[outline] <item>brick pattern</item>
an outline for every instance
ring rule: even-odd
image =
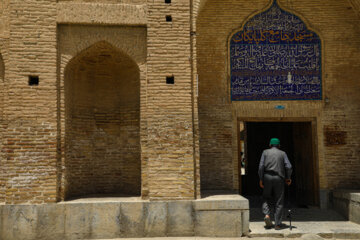
[[[54,202],[56,197],[56,145],[57,127],[56,114],[57,110],[56,93],[56,2],[52,0],[32,1],[15,0],[10,2],[10,11],[9,22],[11,30],[8,51],[8,64],[6,68],[6,72],[8,95],[6,110],[8,129],[4,134],[5,141],[6,161],[5,168],[7,173],[6,192],[6,203],[21,203],[26,202],[33,203]],[[28,75],[40,75],[40,86],[28,86]]]
[[[3,59],[1,53],[0,55],[0,166],[4,166],[5,162],[4,159],[5,153],[3,150],[3,133],[4,133],[6,129],[5,124],[4,114],[4,110],[5,90],[4,92],[5,84],[5,78],[4,80],[5,72],[5,67]],[[5,200],[5,180],[6,182],[4,168],[0,168],[0,203],[3,203]]]
[[[146,25],[146,5],[122,4],[114,4],[92,3],[87,3],[75,1],[70,2],[68,1],[57,3],[57,22],[66,24],[66,23],[89,24],[93,25],[97,24],[108,25],[131,25],[135,26],[142,25]]]
[[[65,162],[67,189],[65,198],[90,194],[133,194],[140,195],[141,184],[140,139],[139,133],[140,93],[140,74],[136,63],[130,58],[120,53],[109,44],[105,42],[99,42],[79,55],[68,64],[65,75],[66,145],[66,158]]]
[[[66,180],[67,174],[65,148],[67,126],[74,128],[71,139],[75,142],[81,135],[75,132],[84,129],[91,133],[91,139],[99,138],[106,141],[114,140],[109,135],[115,134],[121,143],[109,146],[109,161],[120,158],[126,153],[116,150],[123,143],[133,149],[134,159],[141,159],[141,196],[152,200],[167,199],[192,199],[200,196],[200,180],[202,189],[221,189],[236,190],[238,185],[236,118],[315,118],[320,188],[327,189],[346,187],[359,187],[359,124],[359,56],[360,42],[358,0],[340,1],[291,1],[279,0],[280,5],[301,17],[323,39],[323,57],[324,101],[229,102],[228,40],[233,30],[239,30],[246,20],[270,4],[270,0],[239,1],[233,0],[172,0],[172,4],[165,4],[163,0],[58,0],[1,0],[0,5],[0,50],[5,68],[5,79],[0,87],[1,141],[0,203],[42,203],[63,200],[68,186]],[[140,101],[136,106],[140,111],[126,111],[129,121],[116,122],[124,113],[108,109],[100,114],[87,115],[90,107],[73,106],[81,113],[74,118],[80,120],[71,125],[66,125],[65,69],[69,62],[85,49],[103,40],[117,49],[121,56],[126,56],[138,66],[139,94]],[[346,143],[340,146],[325,146],[324,129],[346,132]],[[92,131],[86,124],[94,126],[95,117],[108,135]],[[28,86],[28,75],[39,75],[40,86]],[[134,188],[139,189],[139,163],[136,163],[136,180],[124,179],[135,184]],[[175,85],[166,85],[165,78],[174,75]],[[126,132],[133,136],[122,142],[122,135],[114,133]],[[284,105],[286,110],[274,111],[274,105]],[[98,187],[103,188],[106,180],[101,175]],[[172,15],[172,22],[165,22],[165,15]],[[74,70],[80,72],[82,64],[75,64]],[[78,187],[81,194],[92,193]],[[98,161],[99,171],[107,172]],[[92,154],[103,154],[102,150],[98,152],[92,150]],[[72,147],[85,147],[74,143]],[[73,156],[79,156],[74,149]],[[68,189],[75,194],[77,190]],[[79,170],[74,166],[74,173]]]
[[[351,6],[351,7],[355,12],[358,16],[359,18],[360,16],[360,0],[347,0],[350,2]]]
[[[71,2],[88,3],[100,3],[117,4],[133,4],[135,5],[146,4],[146,0],[58,0],[58,2],[70,3]]]
[[[200,152],[199,137],[200,139],[199,130],[199,119],[198,96],[198,83],[197,60],[197,53],[196,51],[197,41],[196,22],[200,6],[200,0],[192,0],[191,13],[191,40],[192,74],[192,78],[193,82],[192,86],[193,98],[193,120],[194,148],[194,158],[195,172],[196,170],[195,177],[195,190],[197,199],[201,198],[201,187],[200,166]]]
[[[9,0],[0,0],[0,38],[1,40],[8,39],[9,37]],[[4,49],[1,50],[4,51]]]
[[[6,159],[6,151],[4,147],[5,140],[4,135],[6,131],[7,125],[5,110],[7,95],[5,75],[6,66],[8,62],[8,55],[9,33],[9,0],[0,0],[0,204],[5,202],[6,176],[7,173],[5,169]]]
[[[186,0],[173,0],[171,4],[165,4],[163,0],[148,0],[148,26],[148,41],[147,76],[148,80],[147,89],[147,141],[146,152],[148,163],[148,173],[149,195],[150,199],[193,199],[195,195],[194,170],[193,126],[192,121],[192,98],[190,32],[190,2]],[[173,74],[175,78],[175,85],[166,85],[165,77]],[[165,22],[166,15],[172,15],[172,22]]]
[[[71,25],[60,25],[58,29],[60,84],[60,108],[61,136],[60,143],[62,152],[58,171],[59,186],[58,193],[58,200],[62,200],[72,196],[95,193],[140,194],[140,168],[142,174],[146,173],[146,168],[144,162],[144,154],[140,153],[139,137],[143,142],[145,131],[144,123],[146,119],[144,115],[139,116],[139,110],[145,106],[146,88],[146,29],[142,27],[128,27],[118,26],[114,27]],[[87,177],[80,181],[88,186],[90,181],[94,183],[92,188],[82,188],[76,183],[81,174]],[[64,114],[70,109],[74,109],[73,122],[70,113]],[[76,167],[78,160],[83,162],[82,167]],[[81,152],[89,154],[87,158],[80,154]],[[136,79],[137,85],[132,85],[131,81]],[[141,184],[145,183],[141,177]],[[71,145],[68,138],[72,139]],[[72,95],[74,99],[70,100]]]
[[[236,138],[232,137],[236,134],[236,118],[249,118],[253,117],[282,119],[287,118],[316,118],[317,124],[317,146],[320,183],[320,188],[326,188],[358,186],[360,176],[355,174],[360,170],[358,149],[359,145],[356,141],[359,135],[359,111],[358,96],[359,85],[357,79],[360,70],[359,65],[359,36],[360,32],[355,29],[360,20],[347,2],[323,1],[316,2],[312,1],[279,1],[280,5],[301,17],[309,27],[318,33],[323,41],[323,94],[330,102],[320,101],[308,101],[236,102],[230,103],[229,98],[228,40],[232,33],[237,30],[252,16],[269,5],[270,1],[261,0],[248,2],[227,0],[223,1],[215,0],[208,0],[200,14],[197,20],[197,51],[199,82],[200,143],[202,188],[221,188],[225,189],[232,185],[236,188],[237,180],[236,176],[237,148]],[[347,131],[347,140],[346,146],[324,147],[324,125],[336,127],[340,131]],[[286,110],[280,111],[274,110],[275,105],[284,105]]]

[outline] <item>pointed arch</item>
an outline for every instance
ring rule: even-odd
[[[93,194],[109,194],[140,195],[141,185],[140,133],[140,71],[138,66],[132,58],[106,41],[100,41],[78,53],[66,66],[64,74],[65,102],[65,187],[64,185],[65,199]]]
[[[282,9],[278,4],[276,0],[274,0],[271,6],[267,9],[249,19],[240,30],[231,35],[230,42],[230,76],[231,101],[262,100],[322,100],[322,92],[321,41],[318,35],[307,27],[303,20],[299,17],[289,12]]]
[[[89,55],[93,52],[99,52],[106,53],[111,52],[120,54],[125,57],[126,57],[129,62],[131,62],[138,67],[137,64],[132,57],[130,57],[127,53],[116,47],[112,44],[105,40],[101,40],[91,45],[86,47],[78,52],[67,64],[66,68],[67,68],[73,64],[73,63],[78,61],[85,56]]]

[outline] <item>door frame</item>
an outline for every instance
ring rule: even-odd
[[[312,144],[313,160],[314,178],[313,176],[314,190],[315,194],[314,199],[316,206],[320,206],[319,193],[320,195],[319,186],[319,166],[318,145],[317,122],[317,118],[313,117],[268,117],[270,118],[262,117],[238,117],[236,121],[237,125],[238,126],[240,122],[243,122],[246,127],[246,123],[251,122],[277,122],[281,123],[290,122],[307,122],[311,123],[312,138],[311,142]],[[239,194],[242,194],[241,183],[241,166],[238,169],[238,174]],[[237,135],[236,139],[238,140],[237,147],[238,153],[240,152],[240,143],[239,145],[240,133],[239,129],[237,126]],[[247,157],[247,138],[245,135],[245,146],[244,153]],[[238,154],[238,163],[240,164],[241,160]],[[246,134],[247,136],[247,131]]]

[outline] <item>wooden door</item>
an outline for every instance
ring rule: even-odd
[[[314,155],[313,136],[312,126],[311,122],[298,122],[294,124],[293,130],[294,142],[294,164],[296,186],[296,196],[298,204],[303,205],[318,205],[316,185],[316,167]]]

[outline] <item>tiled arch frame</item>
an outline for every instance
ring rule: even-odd
[[[310,25],[297,14],[282,7],[277,0],[272,0],[266,9],[249,16],[243,24],[241,28],[234,31],[230,34],[228,41],[228,54],[230,59],[227,64],[229,68],[228,71],[231,77],[231,90],[229,94],[231,97],[231,101],[268,100],[322,100],[322,42],[320,37],[317,32],[308,27]],[[297,81],[296,85],[302,86],[303,77],[307,76],[306,80],[306,84],[317,90],[315,93],[304,93],[300,96],[288,93],[292,84],[281,84],[280,88],[290,88],[283,91],[283,97],[281,91],[273,96],[271,94],[259,92],[253,96],[243,96],[240,94],[245,94],[241,90],[237,97],[233,87],[235,81],[248,81],[252,78],[247,76],[248,72],[258,77],[267,71],[266,77],[268,78],[271,72],[275,72],[275,75],[271,76],[273,81],[278,78],[276,81],[283,80],[282,71],[290,73],[290,71],[297,77]],[[256,51],[268,51],[275,55],[276,52],[275,47],[281,51],[281,58],[289,61],[273,63],[273,66],[267,67],[260,57],[256,57],[256,64],[260,62],[260,70],[254,70],[250,63],[246,64],[244,58],[250,58],[246,55],[240,57],[235,55],[250,52],[252,51],[248,49],[257,48]],[[306,52],[298,56],[291,55],[290,52],[296,51],[299,45],[299,51]],[[298,66],[298,61],[303,61],[305,66]],[[278,86],[266,86],[271,90]],[[283,56],[285,52],[289,52],[289,56]],[[240,69],[236,69],[235,65],[239,65]],[[268,48],[261,48],[266,45]],[[233,74],[240,74],[240,77]],[[308,54],[305,50],[309,50]],[[313,56],[309,56],[312,52]]]
[[[124,39],[116,35],[116,31],[112,31],[114,27],[93,27],[76,25],[74,26],[58,26],[58,74],[57,86],[58,92],[58,145],[57,168],[57,201],[64,201],[65,199],[65,153],[65,136],[66,130],[65,117],[65,86],[64,88],[66,68],[70,62],[87,49],[99,43],[103,43],[107,44],[134,61],[138,67],[140,75],[140,148],[141,170],[141,194],[142,198],[147,198],[147,165],[146,156],[144,153],[144,147],[146,143],[146,92],[146,87],[147,83],[146,72],[147,68],[146,63],[146,31],[140,27],[119,27],[121,34],[132,36],[128,39]],[[96,29],[101,29],[101,33],[96,31]],[[75,29],[86,29],[78,31]]]

